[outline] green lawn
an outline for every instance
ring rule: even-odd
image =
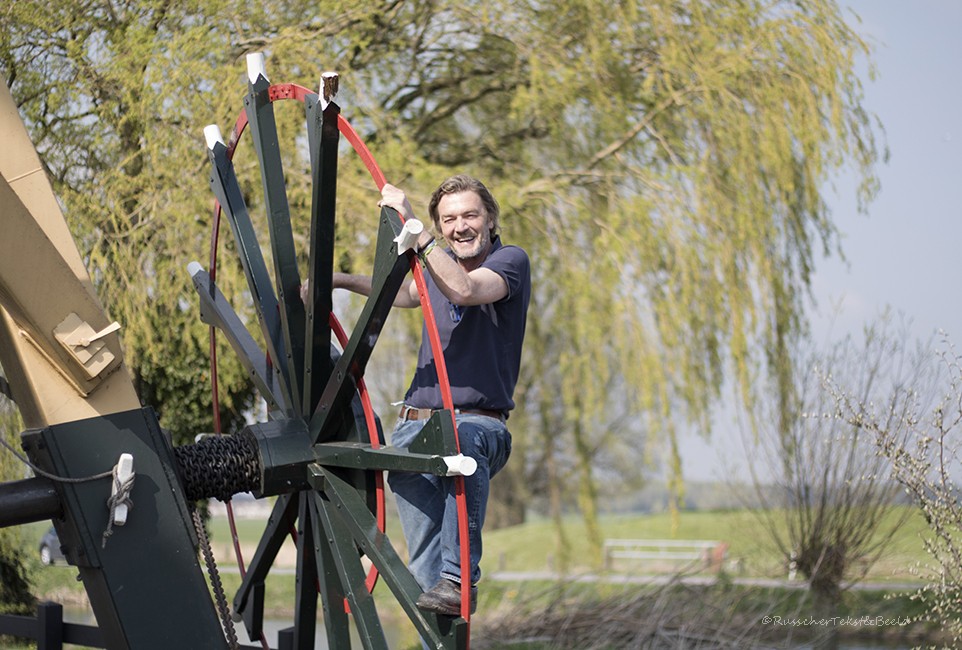
[[[612,515],[601,517],[602,538],[716,540],[728,543],[728,560],[741,558],[744,575],[760,577],[782,577],[782,565],[756,515],[746,510],[725,511],[684,511],[680,513],[677,531],[673,534],[670,514]],[[548,519],[534,519],[520,526],[485,531],[483,567],[488,573],[499,569],[511,571],[543,571],[560,566],[554,526]],[[910,579],[908,568],[920,562],[924,564],[928,560],[918,535],[926,530],[923,518],[914,514],[892,540],[886,552],[869,575],[872,580]],[[564,518],[564,529],[570,548],[571,572],[597,569],[592,560],[583,522],[578,515]],[[226,519],[217,518],[210,521],[211,542],[219,563],[233,563],[233,558],[226,557],[231,539]],[[237,519],[237,529],[248,563],[266,524],[259,520]],[[28,556],[36,557],[38,539],[49,526],[47,521],[20,527]],[[635,572],[648,572],[653,568],[642,561],[625,561],[615,565],[614,569]],[[388,534],[404,556],[403,539],[396,520],[389,517]]]
[[[728,560],[741,559],[742,575],[756,577],[785,577],[784,564],[779,559],[756,515],[746,510],[726,511],[686,511],[680,513],[677,531],[673,534],[670,514],[622,515],[603,517],[600,522],[602,538],[706,540],[718,540],[728,543]],[[559,567],[555,528],[550,520],[534,520],[521,526],[485,532],[483,568],[487,571],[502,569],[510,571],[544,571],[549,569],[553,558],[555,568]],[[887,551],[868,575],[871,580],[914,580],[909,567],[928,560],[918,535],[927,529],[922,517],[914,513],[891,541]],[[580,517],[572,516],[564,519],[564,527],[570,550],[572,572],[586,571],[594,569],[584,525]],[[614,566],[615,571],[648,572],[659,568],[642,561],[624,561]]]
[[[716,540],[728,543],[728,560],[741,559],[741,575],[756,577],[785,577],[785,571],[755,514],[745,510],[728,511],[686,511],[680,513],[677,531],[673,534],[670,514],[610,515],[600,519],[602,538]],[[499,569],[510,571],[543,571],[560,568],[554,527],[549,519],[536,519],[519,526],[485,532],[483,570],[489,573]],[[867,576],[876,581],[915,579],[908,568],[928,560],[918,535],[926,530],[923,518],[914,514],[892,540],[887,550]],[[579,516],[571,516],[564,519],[564,527],[570,548],[570,571],[576,573],[597,569],[591,557],[583,523]],[[234,565],[234,559],[228,555],[231,539],[226,519],[211,520],[211,542],[219,565]],[[249,562],[266,523],[258,520],[237,519],[238,534],[244,549],[245,561]],[[38,522],[20,528],[28,558],[37,558],[37,542],[50,523]],[[640,561],[624,560],[612,567],[617,571],[650,572],[669,568]],[[38,564],[31,568],[40,593],[63,582],[47,580],[51,572]],[[388,534],[404,557],[403,539],[396,520],[389,518]],[[288,541],[288,555],[282,563],[293,567],[293,547]],[[79,583],[72,591],[81,591]]]

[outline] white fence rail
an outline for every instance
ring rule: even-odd
[[[629,539],[609,539],[604,541],[604,557],[606,569],[611,569],[615,559],[647,560],[679,563],[701,561],[706,568],[721,568],[727,553],[727,543],[716,540],[651,540]]]

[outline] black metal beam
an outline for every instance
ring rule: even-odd
[[[278,301],[275,295],[260,246],[231,161],[227,155],[227,148],[218,141],[208,152],[211,163],[211,187],[231,227],[239,257],[252,294],[268,353],[272,362],[277,382],[281,388],[277,391],[283,396],[285,408],[289,410],[290,415],[294,416],[294,403],[290,399],[289,383],[283,334]]]
[[[263,585],[274,561],[296,520],[298,502],[295,494],[283,494],[278,497],[268,521],[266,529],[262,536],[257,549],[233,601],[234,610],[253,623],[263,619],[263,602],[258,603],[251,597],[259,584]],[[248,629],[249,635],[254,638],[260,635],[261,629]],[[261,611],[254,611],[259,607]]]
[[[309,292],[307,306],[308,314],[305,348],[304,400],[307,414],[313,413],[320,399],[326,380],[334,365],[326,352],[330,346],[331,334],[329,319],[332,309],[332,271],[334,263],[335,217],[339,133],[337,125],[339,107],[331,101],[324,110],[317,94],[305,98],[312,171],[312,215],[308,272]]]
[[[153,410],[146,408],[27,431],[21,436],[31,461],[46,471],[67,478],[89,477],[110,471],[123,453],[133,454],[136,477],[130,497],[134,504],[123,527],[115,527],[105,545],[102,538],[110,515],[106,502],[111,493],[110,477],[85,482],[55,484],[65,512],[63,520],[53,521],[69,562],[77,567],[107,645],[114,650],[164,650],[174,647],[214,650],[225,650],[227,643],[196,554],[197,540],[190,511],[177,475],[177,462]]]
[[[36,477],[28,479],[8,482],[0,484],[0,528],[53,519],[59,519],[62,515],[62,507],[53,482],[43,477]]]
[[[344,414],[349,412],[349,403],[355,394],[357,381],[363,377],[368,362],[406,274],[410,271],[410,252],[398,256],[395,239],[403,227],[400,217],[396,211],[390,208],[382,208],[380,221],[376,256],[372,279],[372,291],[358,320],[348,344],[333,371],[310,423],[312,436],[315,443],[328,441],[334,437],[342,423]]]
[[[334,564],[360,638],[365,650],[388,650],[388,646],[372,594],[366,589],[366,576],[351,533],[341,516],[339,507],[332,504],[324,493],[312,494],[313,516],[318,520],[318,534],[326,530],[333,553]]]
[[[327,638],[328,650],[351,650],[351,642],[348,617],[345,608],[346,591],[337,568],[334,545],[329,532],[319,517],[315,517],[315,560],[318,570],[317,575],[319,591],[321,597]],[[312,500],[317,498],[315,494],[311,493]]]
[[[338,442],[320,443],[314,446],[314,454],[319,465],[326,466],[381,471],[398,471],[434,474],[440,476],[447,476],[447,466],[442,457],[438,455],[416,454],[392,447],[383,447],[375,450],[368,443]]]
[[[63,607],[60,603],[44,602],[37,605],[37,617],[10,615],[0,615],[0,635],[4,635],[37,640],[39,649],[59,649],[66,643],[80,645],[92,648],[106,648],[103,634],[99,627],[63,622]]]
[[[198,265],[193,268],[192,280],[200,299],[200,318],[203,323],[216,327],[224,333],[229,343],[271,411],[281,410],[284,403],[283,393],[275,379],[275,373],[269,364],[264,354],[216,284],[211,279],[209,273]]]
[[[362,551],[372,562],[416,628],[428,647],[447,650],[464,649],[467,644],[467,622],[462,618],[445,616],[420,610],[416,605],[416,601],[422,590],[398,555],[387,535],[378,529],[376,519],[355,489],[334,472],[314,465],[309,470],[309,479],[317,491],[325,494],[335,506],[342,520]]]
[[[295,635],[294,646],[296,650],[314,650],[314,645],[317,613],[318,587],[317,577],[319,573],[314,550],[317,546],[312,518],[312,508],[310,504],[314,494],[308,491],[299,493],[296,498],[298,502],[297,576],[295,587],[295,612],[294,619]],[[326,543],[322,538],[317,542]]]
[[[306,324],[306,313],[300,297],[300,278],[298,270],[283,168],[273,107],[269,94],[270,83],[260,74],[249,86],[249,93],[245,99],[245,108],[260,167],[269,228],[284,348],[284,357],[274,356],[274,363],[286,366],[292,401],[296,413],[303,416],[301,389],[304,363],[304,335]]]

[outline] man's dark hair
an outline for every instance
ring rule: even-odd
[[[466,174],[460,174],[451,177],[444,181],[433,193],[429,202],[429,214],[437,232],[441,232],[438,205],[442,197],[451,194],[456,194],[469,191],[476,193],[479,197],[492,224],[491,230],[492,235],[497,233],[499,229],[499,220],[500,208],[498,203],[486,186],[478,180]]]

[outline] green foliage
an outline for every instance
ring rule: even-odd
[[[708,432],[710,408],[729,374],[750,406],[754,378],[765,365],[784,370],[783,341],[803,326],[802,303],[816,254],[835,251],[839,242],[821,191],[840,166],[851,165],[864,203],[877,190],[875,135],[852,67],[870,48],[844,22],[833,0],[761,2],[757,0],[508,2],[504,0],[355,2],[293,0],[283,3],[66,0],[51,7],[39,0],[18,0],[0,12],[0,65],[60,195],[103,302],[124,327],[125,345],[143,397],[182,438],[211,428],[206,406],[203,334],[184,267],[192,259],[206,259],[211,203],[201,131],[210,122],[226,130],[241,107],[246,52],[265,51],[272,80],[314,86],[322,69],[341,72],[345,115],[358,127],[392,182],[405,188],[418,206],[445,175],[465,170],[485,180],[502,202],[505,241],[525,247],[534,261],[534,291],[514,429],[517,460],[505,471],[526,474],[511,484],[549,491],[538,471],[551,464],[555,492],[577,485],[586,513],[597,509],[596,483],[606,477],[636,481],[654,452],[667,456],[679,498],[682,492],[676,430],[691,423]],[[340,270],[364,272],[372,257],[376,192],[355,158],[347,157],[339,180],[337,261]],[[304,113],[286,106],[278,109],[295,231],[306,234],[309,207],[307,155],[296,144]],[[237,363],[221,363],[221,415],[234,427],[249,400],[250,387]],[[232,303],[253,323],[241,274],[227,244],[217,280]],[[262,208],[252,149],[242,143],[234,162],[256,221]]]
[[[26,559],[23,554],[23,541],[18,527],[0,528],[0,614],[34,615],[36,602],[31,592]],[[0,395],[0,434],[5,442],[15,448],[19,447],[19,436],[23,426],[16,409],[6,397]],[[25,479],[25,468],[19,460],[5,449],[0,449],[0,482]]]

